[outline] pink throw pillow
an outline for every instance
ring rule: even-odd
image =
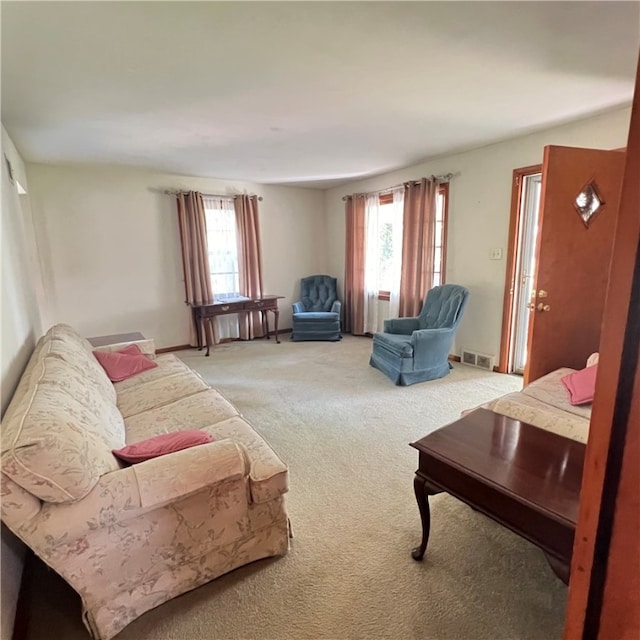
[[[594,364],[585,368],[562,377],[561,380],[568,392],[571,405],[579,405],[591,403],[594,397],[598,364]]]
[[[205,432],[200,430],[184,430],[155,436],[145,440],[111,451],[115,456],[125,461],[132,463],[136,463],[198,445],[208,443],[213,441],[213,437]]]
[[[138,345],[132,344],[120,350],[112,352],[107,352],[93,351],[94,355],[105,371],[112,382],[118,382],[131,377],[144,371],[158,366],[158,364],[142,353]]]

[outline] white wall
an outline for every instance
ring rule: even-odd
[[[631,109],[625,108],[580,121],[462,153],[442,157],[398,171],[341,186],[325,192],[325,205],[329,237],[327,270],[343,278],[345,225],[343,195],[382,189],[410,180],[433,174],[455,173],[450,188],[447,264],[446,282],[461,284],[469,288],[471,295],[467,310],[459,328],[454,352],[458,353],[461,346],[488,354],[499,355],[510,207],[512,173],[515,168],[542,163],[544,145],[558,145],[607,149],[626,146]],[[488,260],[491,248],[503,248],[503,260]]]
[[[255,193],[264,197],[259,207],[263,250],[263,284],[266,293],[286,296],[280,303],[280,328],[291,328],[291,303],[296,300],[301,277],[322,271],[326,262],[322,191],[161,174],[124,167],[81,167],[29,164],[28,170],[34,216],[48,298],[46,305],[47,324],[67,321],[86,336],[137,330],[156,339],[157,348],[188,344],[190,315],[184,303],[184,288],[175,198],[161,193],[165,189],[192,189],[214,194]]]
[[[1,363],[1,410],[3,414],[26,364],[41,333],[40,317],[38,312],[36,279],[37,258],[33,241],[28,195],[18,195],[16,181],[28,191],[28,187],[24,165],[14,145],[2,126],[2,194],[1,283],[2,322]],[[16,605],[23,565],[24,547],[3,525],[0,540],[2,565],[0,586],[1,618],[0,636],[3,640],[11,638]],[[14,183],[10,182],[5,157],[11,162]]]

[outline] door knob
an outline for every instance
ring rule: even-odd
[[[550,305],[541,303],[538,303],[537,308],[537,310],[542,312],[546,312],[550,311]]]
[[[538,297],[541,298],[545,298],[548,296],[548,292],[542,289],[538,291]]]

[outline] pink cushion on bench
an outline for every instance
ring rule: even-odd
[[[94,355],[103,368],[112,382],[118,382],[124,380],[144,371],[158,366],[158,364],[142,353],[138,345],[132,344],[120,350],[112,352],[107,352],[93,351]]]
[[[561,378],[561,380],[568,392],[571,405],[578,405],[592,403],[594,396],[598,364],[594,364],[581,370],[576,371]]]

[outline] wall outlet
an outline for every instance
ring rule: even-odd
[[[490,250],[490,259],[493,260],[498,260],[502,259],[503,255],[503,249],[501,248],[495,248]]]

